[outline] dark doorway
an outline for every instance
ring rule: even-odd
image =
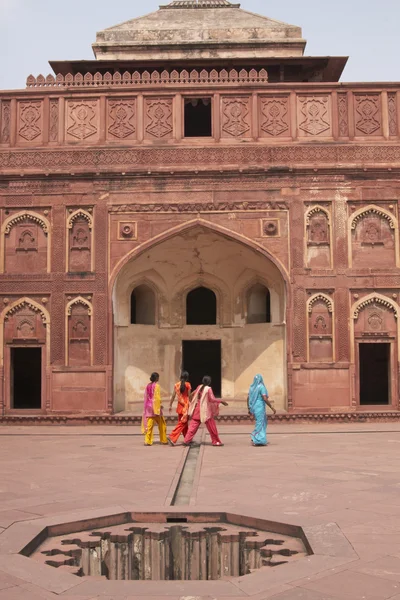
[[[187,296],[186,305],[187,325],[216,325],[217,309],[216,294],[210,289],[203,287],[199,287],[189,292]]]
[[[203,376],[208,375],[212,378],[212,387],[216,397],[221,397],[221,340],[215,341],[183,341],[182,351],[183,355],[183,369],[189,372],[190,380],[193,389],[201,384]]]
[[[389,383],[390,371],[390,344],[384,343],[359,343],[359,350],[360,372],[360,405],[388,405],[390,401],[390,387]]]
[[[41,409],[42,367],[42,349],[37,347],[35,348],[11,348],[11,407],[15,409]]]
[[[211,98],[192,98],[190,99],[185,99],[184,112],[184,137],[212,137],[212,103]]]

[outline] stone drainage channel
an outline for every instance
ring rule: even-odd
[[[296,560],[313,553],[301,528],[223,513],[166,513],[146,513],[121,515],[119,524],[114,519],[109,523],[100,518],[96,524],[91,523],[90,529],[77,529],[73,523],[67,533],[64,526],[63,535],[57,535],[57,529],[47,528],[47,537],[29,554],[34,560],[81,577],[103,577],[108,580],[199,581],[216,580],[229,577],[243,577],[262,567],[273,567]],[[172,491],[171,506],[190,506],[196,480],[201,467],[206,431],[202,432],[201,444],[195,444],[187,449],[176,485]]]

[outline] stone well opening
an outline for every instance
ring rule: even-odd
[[[93,577],[103,577],[109,580],[151,580],[155,581],[192,580],[216,580],[228,577],[245,576],[258,569],[275,567],[298,560],[312,552],[301,528],[237,515],[215,514],[143,514],[125,515],[121,523],[103,524],[104,518],[97,519],[98,523],[91,522],[88,528],[80,528],[72,524],[69,531],[63,526],[63,532],[59,535],[56,527],[47,528],[47,536],[30,554],[34,560],[78,576]]]

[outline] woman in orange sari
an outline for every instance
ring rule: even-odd
[[[170,445],[174,446],[182,433],[185,438],[188,430],[188,419],[189,397],[191,390],[191,384],[188,382],[189,374],[186,370],[181,373],[180,381],[175,384],[173,393],[170,401],[169,412],[171,413],[173,403],[176,397],[177,399],[177,407],[176,411],[178,415],[178,423],[177,425],[167,438]]]
[[[160,440],[161,444],[167,444],[166,427],[166,422],[163,416],[161,401],[161,391],[159,383],[159,373],[151,373],[150,382],[146,387],[144,397],[144,409],[142,421],[142,433],[145,434],[145,446],[152,446],[153,442],[153,434],[154,422],[158,425]]]

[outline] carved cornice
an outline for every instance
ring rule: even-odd
[[[285,210],[287,210],[289,205],[286,202],[280,201],[273,202],[273,201],[248,202],[243,202],[197,203],[161,203],[139,204],[126,204],[110,206],[108,212],[117,214],[130,213],[139,213],[148,212],[155,213],[159,212],[178,213],[216,212],[237,211]]]
[[[0,168],[4,171],[18,171],[25,169],[46,172],[55,169],[62,172],[100,170],[117,170],[128,171],[137,169],[156,170],[160,167],[175,167],[193,170],[193,164],[197,168],[207,167],[244,168],[248,167],[265,168],[275,165],[301,165],[312,169],[319,163],[322,169],[346,165],[356,168],[366,163],[377,165],[384,163],[385,168],[390,165],[400,166],[400,145],[327,145],[250,146],[242,147],[213,146],[207,147],[140,147],[121,149],[107,147],[34,150],[10,149],[0,152]]]

